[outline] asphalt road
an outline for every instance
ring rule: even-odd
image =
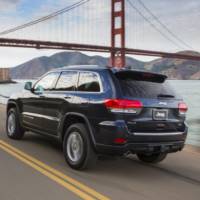
[[[130,156],[126,158],[117,158],[101,159],[94,169],[82,172],[73,170],[68,167],[64,160],[61,147],[57,142],[32,133],[27,133],[22,141],[13,141],[7,138],[5,132],[5,107],[0,105],[0,200],[54,200],[64,200],[86,199],[91,200],[96,199],[133,200],[200,200],[200,150],[187,147],[182,152],[169,155],[165,161],[157,165],[147,165],[138,161],[135,156]]]

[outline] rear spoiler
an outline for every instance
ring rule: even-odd
[[[118,78],[126,80],[127,79],[131,79],[139,81],[145,81],[161,83],[165,82],[165,81],[168,77],[165,75],[159,74],[148,72],[142,71],[126,70],[122,70],[118,71],[114,70],[113,72],[116,76]]]

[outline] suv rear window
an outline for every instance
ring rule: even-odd
[[[137,80],[129,78],[124,78],[117,77],[120,83],[121,88],[124,96],[130,97],[145,98],[179,98],[177,94],[175,92],[171,87],[168,81],[162,82],[163,83],[148,81],[147,79],[143,80]]]
[[[100,85],[98,77],[96,73],[90,72],[80,72],[80,75],[78,85],[77,91],[88,92],[100,92]]]

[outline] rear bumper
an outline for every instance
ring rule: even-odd
[[[134,154],[139,153],[158,153],[162,152],[169,153],[180,151],[184,148],[184,145],[185,141],[179,141],[177,142],[159,143],[129,143],[122,145],[109,145],[97,144],[96,147],[98,153],[114,155],[122,155],[128,152],[130,152]]]
[[[129,132],[127,127],[124,121],[120,120],[113,123],[107,123],[106,125],[101,123],[101,126],[99,134],[102,140],[99,140],[96,144],[96,149],[98,153],[109,154],[123,154],[128,152],[137,153],[146,153],[153,152],[157,153],[162,152],[170,153],[180,151],[183,149],[187,135],[188,128],[185,124],[185,130],[181,132],[133,132]],[[124,138],[128,141],[124,144],[114,144],[113,141],[117,138]]]

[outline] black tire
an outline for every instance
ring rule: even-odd
[[[64,138],[63,145],[63,150],[66,161],[70,167],[77,170],[90,168],[96,163],[97,157],[97,156],[91,143],[91,142],[88,131],[85,125],[81,123],[78,123],[71,125],[66,131]],[[74,151],[73,148],[74,143],[76,147],[77,147],[77,144],[79,148],[77,148],[78,149],[82,149],[77,159],[73,160],[74,159],[73,156],[75,157],[72,152],[76,151],[76,149]],[[75,141],[79,141],[78,143],[71,140],[72,137],[76,137]]]
[[[8,111],[7,115],[6,126],[7,136],[12,139],[19,140],[23,138],[25,130],[24,132],[24,130],[21,126],[19,119],[19,116],[16,108],[12,108]],[[13,127],[11,130],[11,121],[10,121],[13,116]]]
[[[137,154],[138,159],[142,161],[142,162],[149,163],[158,163],[162,161],[166,158],[167,154],[168,153],[155,153],[153,154]]]

